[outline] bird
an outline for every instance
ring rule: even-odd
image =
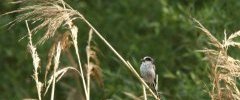
[[[145,57],[141,59],[141,63],[142,61],[140,68],[140,74],[143,79],[150,87],[154,92],[155,90],[155,93],[157,93],[157,89],[155,88],[156,86],[156,79],[155,81],[156,76],[155,69],[156,71],[153,58],[149,57],[150,56],[145,56]]]

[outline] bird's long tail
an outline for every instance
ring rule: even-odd
[[[155,83],[154,84],[150,84],[152,85],[150,86],[153,91],[158,95],[158,91],[156,90],[158,90]]]
[[[158,81],[157,83],[158,79],[158,75],[157,74],[153,84],[150,84],[150,88],[154,91],[156,95],[160,98],[160,96],[158,92]]]

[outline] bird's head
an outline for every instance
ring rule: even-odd
[[[154,61],[153,58],[149,57],[150,56],[146,56],[140,60],[143,62],[148,61],[153,62]]]

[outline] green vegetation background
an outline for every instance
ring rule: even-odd
[[[193,17],[197,19],[216,36],[220,39],[223,35],[224,29],[226,29],[228,34],[239,30],[240,16],[239,10],[240,4],[240,0],[66,0],[72,7],[82,13],[122,55],[133,63],[135,68],[139,70],[140,59],[147,55],[151,56],[155,58],[155,62],[159,76],[159,88],[166,100],[210,100],[208,93],[211,86],[209,78],[209,68],[207,62],[203,60],[203,55],[194,51],[206,47],[207,38],[196,28],[191,18]],[[17,100],[25,98],[37,98],[37,95],[34,81],[31,76],[33,72],[32,60],[31,56],[27,51],[27,38],[21,41],[17,41],[27,33],[24,23],[20,23],[9,29],[3,25],[15,19],[18,14],[6,15],[0,18],[0,100]],[[109,49],[96,37],[94,39],[99,49],[98,56],[100,60],[103,73],[104,87],[100,87],[93,83],[91,90],[91,97],[93,100],[106,99],[110,98],[114,100],[129,99],[123,92],[131,93],[138,96],[142,95],[142,91],[141,86],[136,78],[132,75]],[[64,84],[77,89],[79,94],[81,94],[81,85],[73,77],[65,77],[57,84],[56,93],[56,100],[65,100],[69,93],[70,89],[62,85]],[[79,28],[79,39],[81,54],[84,56],[88,29],[85,24],[78,24],[82,21],[77,21]],[[18,9],[21,5],[8,4],[11,0],[0,0],[0,14],[10,11]],[[38,47],[40,50],[39,52],[45,61],[49,45],[46,44]],[[233,56],[239,58],[240,56],[237,51],[231,50]],[[75,98],[80,95],[74,95]],[[40,74],[44,73],[43,69]]]

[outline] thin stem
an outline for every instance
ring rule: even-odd
[[[88,44],[86,48],[87,58],[87,86],[88,96],[89,98],[88,99],[90,100],[90,81],[91,77],[90,76],[92,67],[91,69],[90,66],[90,53],[91,45],[92,33],[92,29],[90,29],[89,33]]]
[[[31,48],[32,51],[32,55],[34,67],[34,76],[33,76],[35,81],[38,95],[38,99],[41,100],[41,82],[39,82],[38,78],[38,74],[37,70],[39,66],[39,59],[36,57],[34,56],[37,56],[36,48],[33,46],[32,40],[32,36],[28,23],[26,19],[25,22],[28,32],[29,38],[29,44]]]
[[[53,78],[52,89],[51,96],[51,100],[54,100],[54,96],[55,84],[56,80],[55,79],[55,71],[56,73],[55,67],[53,73]]]
[[[57,70],[59,65],[59,61],[61,52],[61,45],[59,41],[58,43],[56,53],[54,60],[54,65],[53,78],[52,90],[51,95],[51,100],[54,100],[54,96],[55,88],[56,78],[55,74]]]
[[[90,73],[87,73],[87,87],[88,95],[88,99],[90,100]],[[89,66],[89,65],[88,64],[88,66]],[[89,71],[89,70],[88,69],[88,71]]]
[[[158,96],[158,73],[156,76],[156,83],[155,87],[154,87],[157,93]]]
[[[88,97],[89,99],[88,94],[86,87],[86,83],[85,78],[83,74],[83,71],[80,58],[78,51],[78,47],[77,44],[74,44],[75,50],[77,57],[80,71],[83,85],[86,97],[86,100],[89,100]]]
[[[142,84],[144,97],[144,100],[147,100],[146,89],[144,85],[145,84]]]
[[[68,24],[69,26],[72,34],[71,35],[74,45],[75,51],[77,56],[79,67],[81,74],[82,81],[85,94],[86,98],[86,100],[90,100],[90,97],[88,92],[86,88],[88,88],[86,86],[86,82],[84,76],[82,67],[81,62],[81,60],[79,54],[78,46],[77,42],[78,44],[77,40],[77,36],[78,28],[75,26],[73,24],[70,19],[69,17],[70,22],[69,20]],[[66,4],[63,0],[61,0],[62,4],[63,4],[63,8],[66,9]],[[67,5],[70,9],[74,10],[69,6]]]
[[[83,86],[86,98],[86,100],[89,100],[89,97],[88,92],[86,88],[86,82],[84,76],[82,67],[81,63],[81,59],[80,59],[78,47],[77,40],[77,32],[78,30],[76,26],[71,26],[71,24],[69,24],[70,28],[72,34],[71,35],[73,42],[75,50],[75,52],[77,56],[79,67],[81,75]]]

